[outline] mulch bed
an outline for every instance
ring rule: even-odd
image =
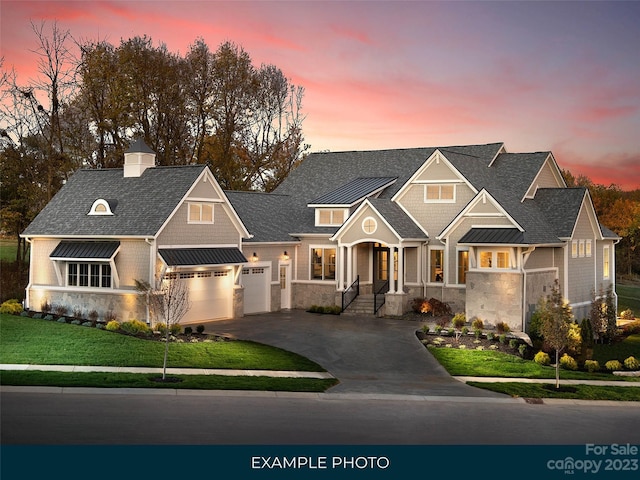
[[[519,356],[518,349],[509,347],[509,339],[504,343],[500,343],[497,337],[493,340],[489,340],[483,335],[478,340],[474,334],[464,334],[449,336],[444,329],[439,335],[431,332],[427,334],[418,329],[416,335],[427,347],[446,348],[462,348],[470,350],[483,350],[496,351]]]

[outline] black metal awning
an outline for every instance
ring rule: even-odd
[[[239,249],[234,247],[230,248],[181,248],[159,249],[159,253],[164,262],[169,266],[187,266],[210,265],[233,265],[247,263],[248,261]]]
[[[50,258],[56,260],[66,260],[70,259],[77,260],[111,260],[117,252],[120,245],[120,241],[66,241],[62,240],[56,247],[50,255]]]
[[[472,228],[459,240],[458,244],[504,244],[517,245],[524,244],[524,233],[514,228]]]

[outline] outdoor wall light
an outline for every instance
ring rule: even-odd
[[[289,256],[287,251],[285,249],[283,256],[284,260],[289,260]]]
[[[252,262],[256,262],[258,259],[257,253],[255,252],[254,251],[252,256],[251,259]]]

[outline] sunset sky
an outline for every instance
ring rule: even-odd
[[[588,175],[599,184],[617,184],[624,189],[640,189],[640,1],[577,2],[343,1],[1,1],[1,47],[6,69],[14,66],[23,85],[36,75],[35,37],[29,21],[55,20],[76,39],[107,40],[117,46],[121,39],[147,35],[156,43],[165,42],[170,51],[184,54],[195,39],[201,36],[213,51],[227,39],[240,45],[250,54],[255,66],[268,62],[279,67],[292,82],[305,88],[303,109],[305,138],[312,151],[362,150],[504,142],[509,152],[552,151],[561,168]]]

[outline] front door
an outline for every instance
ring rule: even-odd
[[[374,292],[378,292],[383,285],[388,282],[389,276],[389,248],[376,243],[373,248],[373,279],[374,283],[373,286]]]
[[[291,280],[290,275],[291,267],[290,263],[281,263],[279,267],[279,274],[281,293],[281,309],[291,309]]]

